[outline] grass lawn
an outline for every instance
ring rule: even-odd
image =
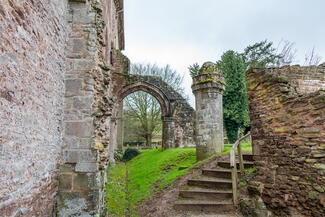
[[[196,162],[195,148],[181,148],[177,149],[172,149],[163,151],[159,149],[144,150],[139,156],[126,163],[119,162],[116,166],[108,168],[108,183],[106,187],[107,197],[107,205],[109,213],[109,216],[126,216],[126,212],[130,213],[133,216],[137,216],[135,210],[137,205],[144,199],[149,197],[154,192],[165,187],[177,179],[177,177],[184,175],[187,171],[200,162]],[[244,152],[251,150],[250,144],[242,144]],[[230,147],[225,147],[223,154],[229,153]]]

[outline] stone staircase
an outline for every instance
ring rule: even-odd
[[[211,168],[203,168],[200,175],[198,177],[187,180],[187,184],[181,188],[179,192],[179,196],[174,205],[174,209],[178,210],[191,211],[200,211],[205,212],[224,213],[234,211],[236,208],[233,203],[232,198],[233,198],[230,162],[225,160],[223,161],[218,161],[216,165]],[[244,167],[249,168],[254,166],[253,158],[253,154],[243,154],[244,163]],[[239,168],[239,164],[237,162],[237,168]],[[238,175],[240,175],[239,170],[238,171]]]

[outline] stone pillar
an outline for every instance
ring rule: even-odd
[[[217,153],[222,152],[224,148],[223,125],[223,120],[222,97],[225,86],[225,82],[223,76],[219,74],[214,63],[205,63],[200,70],[199,74],[193,78],[192,90],[195,96],[196,105],[195,126],[195,136],[196,150],[197,160],[205,159]]]
[[[175,139],[174,133],[175,127],[175,125],[173,117],[162,117],[163,126],[163,130],[162,141],[163,149],[167,149],[172,148],[174,147]]]
[[[63,151],[63,163],[60,167],[59,181],[56,216],[60,217],[75,216],[103,216],[105,213],[105,195],[104,190],[105,188],[106,168],[100,168],[100,153],[103,154],[105,148],[101,142],[95,140],[95,110],[92,106],[96,98],[94,74],[93,70],[97,69],[96,51],[99,49],[96,42],[97,32],[97,22],[99,15],[93,5],[87,1],[75,1],[69,0],[70,5],[69,22],[73,28],[68,41],[67,61],[69,65],[65,75],[65,97]]]
[[[123,144],[124,134],[124,130],[123,113],[123,101],[121,101],[118,107],[117,122],[117,149],[119,150],[123,150]]]

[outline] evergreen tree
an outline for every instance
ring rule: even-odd
[[[280,64],[279,63],[283,58],[282,54],[277,54],[277,50],[273,47],[273,42],[268,42],[267,40],[263,40],[265,41],[258,42],[245,48],[244,52],[242,55],[244,60],[248,67],[266,67],[276,65]]]
[[[223,96],[223,105],[224,123],[228,139],[230,143],[234,143],[238,138],[238,133],[239,129],[245,127],[248,122],[248,103],[246,85],[246,81],[245,74],[247,66],[244,61],[242,55],[231,50],[226,52],[222,55],[221,60],[217,63],[219,69],[225,78],[226,82],[226,89]]]
[[[198,75],[199,73],[200,67],[198,63],[194,63],[194,64],[189,66],[188,69],[192,78]]]

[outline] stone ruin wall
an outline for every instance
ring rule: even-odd
[[[0,3],[0,143],[0,216],[52,216],[53,210],[57,208],[59,216],[66,216],[88,214],[104,214],[104,193],[103,188],[106,176],[105,171],[107,165],[110,123],[112,106],[111,95],[111,75],[114,70],[112,54],[114,49],[124,49],[124,38],[122,30],[123,20],[121,9],[123,2],[110,0],[55,0],[49,1],[41,0],[31,1],[5,0]],[[54,207],[58,190],[57,207]]]
[[[114,151],[122,146],[118,142],[124,140],[120,138],[123,134],[123,130],[118,129],[121,122],[118,120],[122,118],[123,109],[123,103],[118,95],[119,95],[124,88],[127,92],[140,91],[145,91],[154,96],[161,105],[162,115],[162,122],[166,121],[169,118],[166,116],[170,116],[173,123],[171,129],[172,133],[167,135],[168,138],[173,138],[173,147],[182,147],[192,145],[194,144],[194,113],[195,111],[182,96],[160,78],[155,76],[139,75],[134,75],[130,74],[130,60],[120,52],[114,52],[114,58],[117,63],[115,68],[115,72],[112,77],[113,85],[113,97],[112,99],[114,103],[113,115],[113,119],[111,136],[116,137],[117,135],[117,144],[113,143],[111,147],[114,147]],[[161,95],[169,96],[166,98],[173,98],[172,107],[171,108],[167,108],[169,104]],[[138,83],[141,85],[147,85],[151,87],[151,90],[144,90],[134,84]]]
[[[253,69],[248,72],[248,89],[250,105],[250,115],[252,130],[253,152],[258,155],[255,156],[257,171],[257,175],[251,185],[251,189],[255,189],[257,194],[261,196],[266,205],[279,216],[290,216],[297,212],[307,216],[322,217],[325,212],[325,88],[325,67],[305,67],[293,66],[289,67],[262,69]]]
[[[0,210],[1,216],[46,216],[53,210],[54,200],[57,188],[57,169],[61,151],[63,127],[62,125],[64,93],[65,49],[68,32],[66,17],[68,5],[66,1],[47,1],[43,0],[33,1],[1,0],[0,9]]]
[[[121,1],[93,1],[71,2],[69,22],[72,28],[68,44],[68,60],[70,68],[68,68],[65,79],[66,87],[65,120],[64,148],[63,152],[64,164],[60,167],[59,188],[57,211],[59,216],[105,215],[105,196],[106,170],[110,159],[113,159],[112,135],[111,133],[114,126],[112,119],[113,111],[112,75],[115,65],[114,54],[115,50],[124,48],[119,33],[123,27],[119,21],[120,17],[118,13]]]
[[[195,110],[188,104],[186,100],[185,99],[183,103],[176,106],[174,115],[175,123],[175,147],[182,147],[193,146],[194,144],[194,122]]]

